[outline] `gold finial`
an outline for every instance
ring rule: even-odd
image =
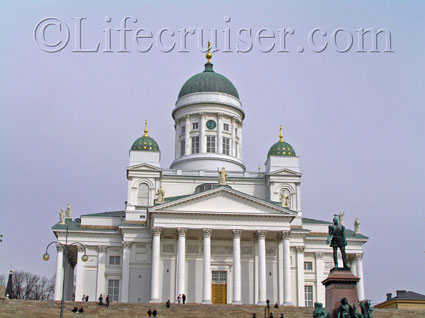
[[[145,120],[145,124],[144,135],[146,138],[148,135],[148,125],[147,127],[148,123],[147,125],[147,120]]]
[[[206,56],[208,62],[209,64],[212,57],[211,48],[211,44],[212,43],[208,42],[208,46]]]
[[[280,129],[279,142],[283,142],[283,136],[282,129],[282,125],[280,125]]]
[[[258,176],[261,176],[261,167],[262,166],[258,165]]]
[[[10,269],[10,274],[14,273],[13,272],[13,269],[11,264]]]

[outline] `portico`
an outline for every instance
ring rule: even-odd
[[[187,269],[188,259],[201,263],[202,272],[202,284],[196,285],[196,293],[202,295],[201,302],[205,304],[212,303],[212,266],[223,269],[227,274],[226,303],[243,304],[242,278],[253,277],[248,280],[253,282],[254,274],[258,275],[258,288],[254,290],[258,304],[265,304],[267,299],[273,296],[270,291],[267,296],[267,290],[273,291],[273,287],[267,288],[267,276],[273,274],[269,268],[274,262],[288,278],[290,273],[289,254],[289,237],[290,223],[296,215],[296,213],[280,206],[263,201],[227,187],[220,187],[153,207],[149,212],[153,237],[152,252],[152,263],[151,302],[157,302],[160,289],[160,274],[161,236],[174,239],[176,247],[175,293],[169,291],[170,299],[175,299],[180,294],[186,294],[189,301],[195,297],[187,285],[193,273]],[[290,281],[283,276],[278,279],[279,289],[288,293],[286,297],[282,294],[282,299],[290,300]],[[279,263],[277,257],[273,258],[267,255],[267,247],[273,244],[272,251],[277,249],[278,244],[282,244],[283,261]],[[249,266],[254,264],[254,245],[258,253],[258,266]],[[245,294],[244,298],[249,300],[249,295]],[[241,253],[241,240],[244,249]],[[162,289],[162,295],[168,293]],[[202,204],[202,212],[198,212]],[[230,205],[232,210],[227,210]]]

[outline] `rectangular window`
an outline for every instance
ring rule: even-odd
[[[207,136],[207,152],[210,153],[214,153],[216,152],[215,137],[216,136]]]
[[[185,155],[185,140],[181,140],[180,143],[180,155],[183,156]]]
[[[304,270],[308,271],[312,271],[313,270],[313,266],[312,262],[307,261],[305,262],[304,263]]]
[[[181,126],[181,132],[184,133],[185,133],[185,126]]]
[[[223,130],[225,131],[229,131],[229,124],[225,123],[223,125]]]
[[[112,301],[119,301],[119,280],[108,280],[108,293]]]
[[[215,283],[223,283],[227,282],[227,272],[225,271],[212,271],[212,281]]]
[[[228,155],[230,155],[230,138],[227,138],[223,137],[223,148],[222,150],[223,154]]]
[[[305,285],[305,307],[313,307],[313,286],[309,285]]]
[[[192,122],[192,129],[194,130],[198,130],[198,122],[194,122],[193,124]]]
[[[112,265],[120,265],[120,256],[109,256],[109,264]]]
[[[199,153],[199,137],[192,137],[192,154]]]

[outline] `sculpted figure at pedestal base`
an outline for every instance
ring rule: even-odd
[[[341,304],[338,309],[338,311],[337,318],[352,318],[353,310],[351,306],[348,303],[347,299],[345,297],[341,299]]]
[[[325,318],[329,317],[328,313],[326,311],[323,307],[323,304],[321,303],[315,302],[314,305],[315,308],[313,314],[313,318]]]

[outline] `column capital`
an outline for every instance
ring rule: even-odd
[[[185,237],[187,230],[187,228],[177,228],[177,235],[180,237]]]
[[[160,236],[162,231],[162,227],[153,227],[152,230],[152,235],[155,236]]]
[[[281,238],[284,240],[289,240],[290,238],[290,231],[281,231]]]
[[[236,238],[240,238],[241,234],[242,234],[242,230],[240,229],[234,229],[233,231],[232,229],[233,235],[233,237]]]
[[[256,232],[257,238],[265,238],[265,236],[267,232],[266,230],[257,230]]]
[[[323,259],[324,255],[324,253],[322,252],[317,252],[315,253],[316,259]]]
[[[103,253],[107,252],[107,246],[105,245],[100,245],[96,248],[98,248],[98,252]]]
[[[205,118],[206,116],[206,112],[201,112],[199,113],[200,117]]]
[[[355,259],[358,261],[362,261],[363,255],[365,254],[361,253],[356,253],[355,255]]]
[[[212,231],[212,229],[210,228],[204,228],[203,230],[202,228],[203,236],[204,238],[208,238],[211,237]]]
[[[123,241],[122,244],[124,249],[130,249],[132,242],[127,241]]]
[[[297,246],[296,249],[297,253],[304,253],[305,248],[303,247],[305,246]]]
[[[62,252],[64,248],[64,246],[60,243],[57,242],[56,245],[57,252]]]

